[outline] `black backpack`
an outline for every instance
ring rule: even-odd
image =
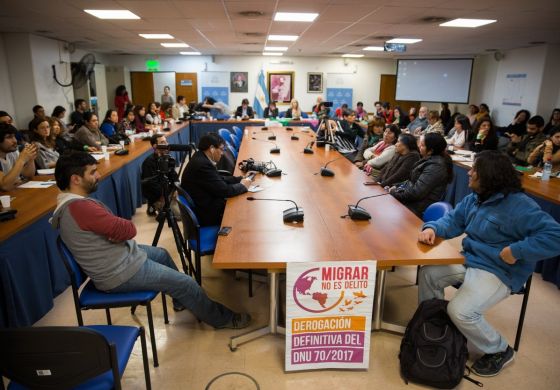
[[[409,381],[442,389],[451,389],[456,387],[463,378],[468,356],[467,341],[465,337],[450,320],[447,313],[447,301],[438,299],[431,299],[421,303],[407,326],[401,345],[399,357],[402,375],[407,385]],[[482,387],[482,384],[464,376],[469,380]]]

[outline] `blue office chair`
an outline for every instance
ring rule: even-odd
[[[187,245],[188,250],[187,257],[190,264],[191,262],[191,250],[195,255],[195,278],[198,284],[201,285],[201,257],[207,255],[213,254],[215,250],[218,237],[218,232],[221,226],[209,226],[201,227],[195,214],[189,205],[187,198],[179,192],[177,197],[183,225],[183,235]]]
[[[283,112],[279,112],[279,116],[277,117],[281,118],[285,118],[286,114],[286,111],[281,111]]]
[[[151,389],[144,327],[95,325],[86,327],[35,327],[0,330],[0,389],[4,390],[2,375],[10,380],[7,390],[42,389],[121,389],[121,379],[136,341],[140,336],[146,389]]]
[[[236,145],[235,144],[233,140],[232,134],[228,129],[222,128],[218,130],[218,134],[226,141],[227,144],[228,142],[232,145]]]
[[[308,115],[307,112],[302,111],[301,114],[301,118],[305,118],[306,119],[310,117]]]
[[[83,326],[82,310],[97,309],[105,309],[108,325],[112,324],[110,312],[110,308],[131,307],[131,312],[133,315],[138,305],[146,306],[152,349],[154,367],[159,367],[151,306],[151,302],[159,293],[155,291],[142,291],[123,293],[106,293],[96,289],[92,281],[89,280],[59,235],[57,239],[57,244],[61,257],[70,277],[75,307],[78,322],[79,326]],[[164,320],[165,324],[169,324],[165,294],[161,293],[162,297]],[[80,294],[79,290],[84,283],[85,285]]]
[[[231,137],[233,141],[233,144],[236,150],[239,151],[241,143],[242,138],[237,136],[236,134],[232,133],[231,132]]]
[[[238,138],[242,139],[243,135],[243,131],[240,127],[236,126],[232,126],[233,131],[234,131]]]

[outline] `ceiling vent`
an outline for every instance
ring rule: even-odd
[[[265,13],[260,11],[242,11],[238,13],[239,15],[244,17],[251,18],[261,17],[265,15]]]
[[[243,32],[242,35],[249,37],[261,37],[265,36],[265,33],[259,32]]]
[[[443,17],[437,16],[429,16],[419,19],[419,23],[432,24],[438,23],[438,24],[446,22],[450,20],[451,19]]]
[[[377,40],[386,41],[390,40],[394,38],[393,36],[385,36],[379,35],[381,36],[374,36],[370,37],[370,39]]]

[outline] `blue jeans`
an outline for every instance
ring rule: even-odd
[[[198,319],[214,327],[220,327],[226,324],[231,320],[233,312],[221,304],[211,300],[197,283],[190,276],[178,271],[175,264],[166,250],[161,248],[144,245],[139,245],[139,248],[147,253],[147,260],[137,273],[124,283],[108,292],[130,292],[144,290],[160,291],[171,296],[175,305],[179,304],[191,311]]]
[[[420,271],[419,278],[419,302],[433,298],[444,299],[444,287],[462,283],[454,297],[450,300],[447,310],[449,316],[453,322],[468,340],[478,349],[487,354],[491,354],[505,351],[508,345],[507,339],[495,330],[484,318],[484,312],[509,296],[511,291],[500,279],[490,272],[475,268],[468,268],[463,265],[447,265],[443,266],[423,266]]]

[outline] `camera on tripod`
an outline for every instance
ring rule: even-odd
[[[250,158],[239,163],[239,168],[244,172],[253,171],[262,173],[266,173],[267,168],[265,163],[263,162],[256,162],[254,159]]]

